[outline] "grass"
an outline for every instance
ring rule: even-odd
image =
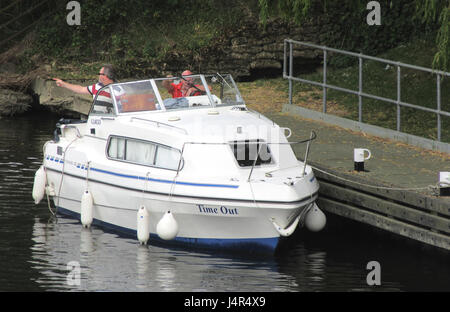
[[[255,82],[240,83],[239,86],[249,106],[262,112],[280,111],[282,104],[288,103],[288,80],[279,78]],[[436,75],[420,71],[401,68],[401,101],[420,106],[436,109],[437,105],[436,92]],[[374,61],[363,61],[363,92],[395,100],[397,99],[397,67]],[[397,47],[378,57],[424,67],[430,67],[434,55],[433,42],[422,39],[418,39],[410,44]],[[401,131],[411,134],[437,140],[437,118],[434,114],[410,108],[402,107],[400,111],[401,121]],[[397,129],[397,105],[367,98],[363,98],[362,113],[363,122],[395,130]],[[334,90],[327,90],[327,112],[339,116],[358,121],[358,96]],[[293,104],[318,111],[322,111],[322,88],[303,83],[293,82]],[[359,69],[358,63],[346,68],[327,67],[327,83],[341,87],[358,91],[359,81]],[[450,113],[450,76],[441,81],[441,109]],[[450,117],[441,116],[441,141],[450,143]],[[320,70],[314,73],[298,76],[305,79],[322,82],[323,74]]]

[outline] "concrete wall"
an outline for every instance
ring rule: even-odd
[[[30,87],[32,91],[36,95],[40,105],[42,105],[55,112],[62,113],[76,117],[80,117],[80,114],[84,115],[88,115],[92,102],[92,96],[88,95],[82,95],[76,94],[64,88],[57,87],[55,81],[41,78],[37,78],[32,81]],[[90,85],[86,82],[74,81],[68,81],[71,83],[85,85]]]

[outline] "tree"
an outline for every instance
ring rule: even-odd
[[[450,54],[449,39],[450,31],[449,33],[450,17],[450,0],[416,0],[416,13],[421,19],[423,23],[430,24],[436,23],[440,26],[436,38],[437,50],[438,50],[433,59],[433,68],[440,69],[447,71],[449,68]]]
[[[436,25],[438,29],[436,39],[437,51],[434,57],[432,65],[434,69],[448,70],[450,66],[449,39],[450,7],[449,0],[407,0],[403,1],[385,0],[381,2],[388,8],[401,5],[406,6],[411,5],[415,5],[415,16],[411,16],[406,18],[416,18],[421,24],[432,26]],[[258,0],[260,9],[260,19],[264,25],[269,17],[273,17],[280,16],[286,19],[292,20],[299,24],[306,20],[313,12],[317,14],[326,14],[328,9],[332,2],[325,0]],[[368,1],[348,0],[341,0],[338,4],[347,10],[352,10],[352,14],[355,16],[367,14],[366,7]]]

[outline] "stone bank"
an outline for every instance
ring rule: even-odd
[[[278,76],[282,76],[282,71],[284,52],[284,39],[289,38],[297,40],[313,42],[317,44],[325,44],[325,34],[334,27],[329,21],[319,18],[305,22],[300,26],[294,23],[288,23],[278,19],[268,21],[267,26],[262,26],[257,19],[250,18],[240,23],[239,27],[231,30],[221,38],[217,38],[214,43],[199,55],[184,55],[187,60],[185,66],[197,71],[208,72],[228,72],[238,79],[254,78],[261,74],[274,73]],[[294,53],[295,63],[303,67],[313,68],[320,65],[322,58],[322,52],[305,47],[296,47]],[[165,70],[178,72],[181,68],[172,68],[170,58],[165,62],[169,64]]]

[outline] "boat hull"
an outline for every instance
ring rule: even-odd
[[[86,179],[67,173],[66,174],[47,168],[47,176],[50,184],[58,186],[58,195],[52,198],[59,213],[80,219],[81,213],[81,198],[84,192],[88,187],[93,197],[93,224],[136,238],[137,234],[137,210],[143,204],[147,209],[150,216],[149,220],[150,236],[149,243],[184,246],[231,251],[244,250],[251,253],[274,253],[280,239],[280,234],[273,225],[272,220],[288,220],[292,222],[304,212],[315,199],[317,195],[307,197],[303,200],[292,203],[255,202],[257,201],[204,197],[191,197],[184,195],[155,193],[151,191],[140,191],[117,185],[96,180],[85,181]],[[171,211],[179,226],[179,232],[174,240],[164,240],[159,237],[156,230],[158,223],[167,211]]]
[[[213,250],[217,250],[225,252],[239,252],[255,254],[272,254],[276,249],[280,241],[280,237],[259,238],[229,238],[225,239],[215,238],[204,238],[178,237],[169,241],[161,239],[158,234],[150,232],[149,244],[164,246],[185,247],[196,249]],[[96,219],[94,219],[93,224],[102,228],[127,237],[136,238],[137,230],[123,227]],[[57,207],[58,214],[79,220],[80,218],[80,214],[62,207]]]

